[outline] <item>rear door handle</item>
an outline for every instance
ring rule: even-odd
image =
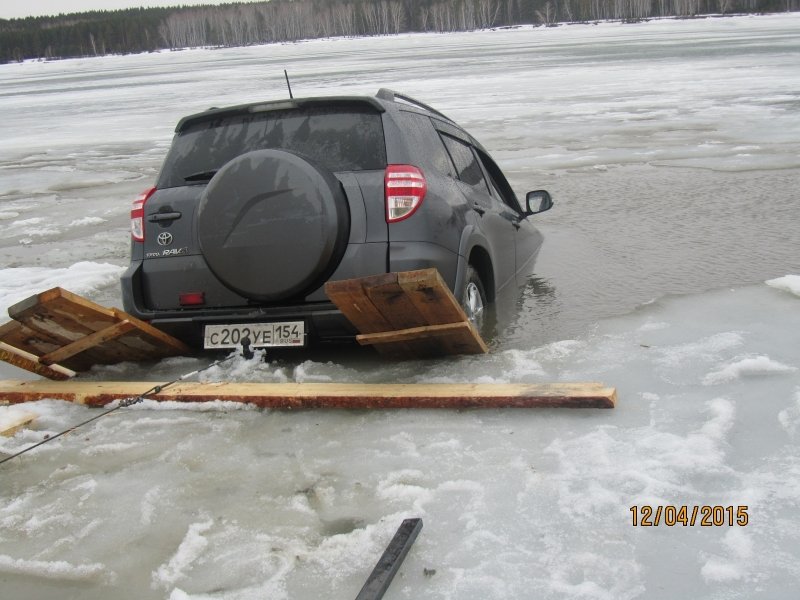
[[[158,213],[152,214],[148,216],[148,222],[155,222],[170,221],[178,219],[183,215],[179,212],[166,212],[164,213]]]

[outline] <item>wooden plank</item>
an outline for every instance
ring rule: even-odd
[[[116,321],[112,311],[61,288],[54,288],[24,300],[10,307],[7,312],[11,318],[34,330],[46,332],[70,342],[104,328]]]
[[[48,365],[61,362],[92,347],[114,339],[136,328],[130,321],[124,320],[111,325],[103,329],[78,340],[40,357],[39,362]]]
[[[164,354],[168,356],[179,354],[192,354],[192,349],[183,342],[172,336],[160,330],[146,322],[142,321],[123,311],[116,308],[111,308],[112,312],[117,319],[128,321],[134,325],[136,329],[153,340],[148,339],[148,343],[156,348],[161,347]],[[121,340],[124,344],[127,340]]]
[[[356,328],[361,333],[369,334],[389,331],[393,329],[392,325],[385,319],[365,293],[362,286],[363,279],[351,279],[325,283],[325,291],[327,296]],[[393,347],[378,347],[379,352],[389,358],[401,358],[413,355],[411,349],[402,344],[398,344]],[[394,274],[386,274],[390,277]]]
[[[152,398],[159,401],[201,402],[219,399],[253,404],[266,408],[291,410],[320,408],[331,409],[465,408],[532,408],[536,407],[613,408],[616,401],[616,390],[598,383],[502,384],[360,384],[338,383],[224,383],[182,383],[171,386]],[[134,397],[151,388],[154,382],[14,381],[0,381],[0,400],[16,403],[45,399],[60,399],[95,406],[101,406],[118,399]]]
[[[54,365],[50,366],[40,363],[37,356],[19,349],[0,341],[0,359],[17,367],[53,380],[66,380],[75,376],[75,372],[58,365]]]
[[[436,269],[423,270],[398,273],[398,283],[408,299],[426,322],[432,325],[455,323],[465,323],[467,327],[459,331],[458,335],[442,337],[438,339],[444,354],[473,354],[488,353],[488,348],[473,324],[469,322],[465,313]]]
[[[28,412],[24,412],[20,409],[16,408],[12,408],[0,407],[0,435],[8,437],[13,435],[22,428],[30,424],[36,419],[38,415]]]
[[[370,334],[361,334],[356,336],[357,342],[362,345],[370,345],[386,343],[391,343],[399,341],[413,340],[422,337],[441,337],[457,335],[469,328],[469,323],[463,322],[441,325],[432,325],[387,332]]]
[[[398,273],[398,283],[417,310],[429,324],[437,324],[463,322],[469,324],[469,330],[458,336],[448,337],[441,340],[447,354],[473,354],[488,353],[488,348],[478,332],[468,319],[462,308],[449,289],[436,268],[418,271],[402,272]]]
[[[404,358],[413,358],[459,354],[487,353],[488,349],[436,269],[432,268],[416,271],[383,274],[357,279],[327,283],[325,289],[329,297],[358,330],[360,335],[357,339],[360,343],[379,342],[370,344],[383,354],[394,352]],[[453,328],[453,335],[415,335],[407,333],[412,329],[431,326],[450,325],[464,322],[468,327]],[[376,334],[385,334],[399,331],[405,332],[397,337]]]
[[[441,276],[436,269],[426,269],[426,270],[402,272],[398,273],[398,283],[402,289],[408,293],[418,311],[432,324],[450,323],[467,320],[467,316]]]
[[[60,288],[53,288],[24,300],[9,308],[9,315],[39,335],[57,340],[59,347],[66,346],[96,332],[114,324],[117,320],[111,310]],[[95,348],[87,348],[81,353],[65,359],[63,365],[74,370],[86,370],[95,364],[111,364],[128,360],[144,359],[145,354],[122,354],[112,346],[104,346],[101,351]]]
[[[191,353],[191,349],[182,342],[146,323],[118,309],[104,307],[61,288],[53,288],[24,300],[9,308],[9,314],[16,320],[0,327],[0,340],[21,351],[30,353],[39,364],[59,364],[75,371],[85,371],[97,364],[113,364],[124,361],[155,360],[169,356]],[[40,367],[14,356],[17,366],[31,370]]]
[[[325,294],[330,298],[349,321],[362,333],[375,333],[392,330],[392,326],[381,314],[372,302],[365,294],[362,287],[361,280],[353,279],[325,283]]]
[[[35,331],[21,324],[18,324],[20,328],[16,334],[2,338],[2,341],[22,351],[29,353],[37,358],[44,355],[72,342],[64,340],[56,342],[53,337],[46,333]],[[96,363],[91,358],[83,355],[79,355],[69,359],[68,365],[61,365],[73,371],[85,371],[90,369]]]
[[[364,292],[383,317],[391,326],[389,331],[403,330],[420,326],[431,325],[417,310],[397,281],[397,273],[390,273],[391,277],[381,278],[366,278],[362,284]],[[424,358],[447,354],[445,348],[436,337],[405,340],[405,346],[415,357]]]

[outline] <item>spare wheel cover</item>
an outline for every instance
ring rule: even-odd
[[[348,205],[342,186],[332,173],[323,167],[295,154],[281,150],[267,149],[243,154],[224,165],[210,181],[201,199],[198,211],[198,235],[200,247],[208,265],[216,277],[231,289],[247,298],[267,302],[296,297],[309,293],[323,284],[339,264],[347,246],[350,222]]]

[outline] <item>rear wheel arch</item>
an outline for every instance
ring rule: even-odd
[[[462,232],[458,253],[459,261],[454,290],[460,302],[465,283],[466,273],[470,265],[477,271],[481,280],[488,302],[493,302],[495,298],[495,282],[493,265],[490,253],[485,249],[489,247],[488,242],[481,232],[472,225],[467,225]]]
[[[482,246],[476,245],[471,250],[468,259],[467,264],[474,268],[480,278],[486,297],[489,302],[494,302],[495,298],[495,289],[494,272],[490,255]]]

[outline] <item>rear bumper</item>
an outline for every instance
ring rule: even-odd
[[[205,325],[239,323],[259,323],[303,320],[306,324],[306,330],[310,341],[352,341],[357,333],[355,329],[336,307],[331,302],[319,302],[282,306],[252,306],[199,309],[169,310],[155,311],[145,309],[141,294],[141,261],[134,261],[121,278],[123,306],[126,311],[137,318],[144,320],[190,345],[199,348],[203,346],[203,334]]]
[[[296,320],[305,320],[310,343],[318,341],[353,341],[357,331],[353,326],[332,303],[328,301],[321,288],[303,303],[283,306],[275,305],[226,306],[217,308],[205,308],[149,310],[143,294],[144,285],[141,260],[133,260],[121,278],[123,308],[135,317],[146,321],[192,346],[202,347],[204,327],[211,324],[256,323]],[[392,242],[390,248],[389,271],[405,271],[436,267],[451,290],[459,290],[466,264],[463,258],[456,253],[436,244],[424,242]],[[370,262],[363,262],[355,272],[350,268],[347,273],[335,273],[334,278],[347,278],[384,272],[385,266],[379,268]],[[384,260],[384,254],[372,252],[373,261]],[[378,244],[363,244],[364,249]]]

